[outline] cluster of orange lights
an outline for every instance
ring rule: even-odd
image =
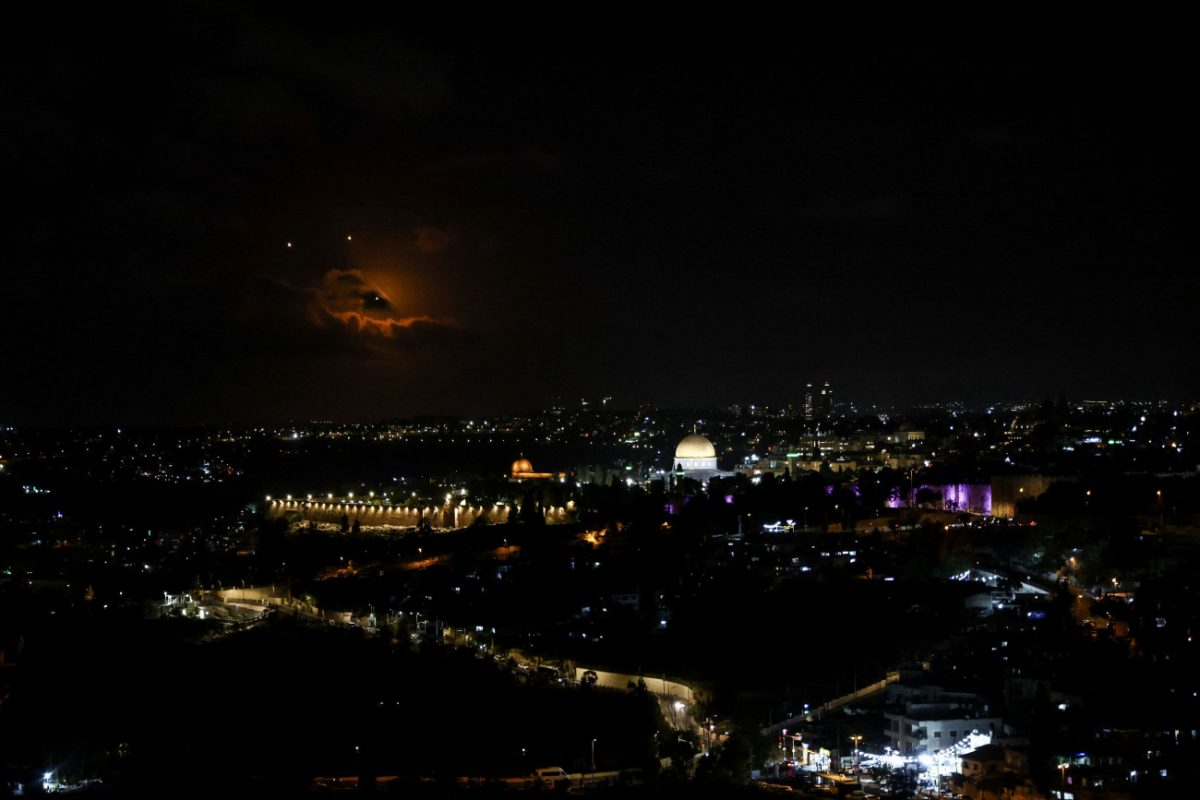
[[[581,534],[582,541],[589,543],[595,548],[597,548],[602,544],[607,532],[603,530],[596,530],[594,531],[587,531]]]

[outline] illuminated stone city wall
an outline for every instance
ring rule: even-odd
[[[1013,475],[1009,476],[996,476],[992,477],[993,501],[993,515],[997,517],[1011,518],[1016,516],[1018,503],[1022,500],[1036,498],[1045,492],[1052,483],[1075,480],[1067,477],[1040,475]]]
[[[514,512],[519,513],[519,509],[502,504],[489,506],[452,505],[418,508],[353,503],[335,501],[271,500],[266,508],[268,517],[273,518],[294,513],[301,521],[340,525],[345,517],[351,526],[356,520],[362,528],[415,528],[425,519],[433,529],[449,530],[467,527],[476,524],[506,524]],[[550,525],[573,523],[575,517],[573,505],[547,508],[544,512],[545,523]]]
[[[990,484],[970,484],[960,483],[954,484],[928,486],[931,490],[940,494],[941,498],[941,505],[945,510],[965,512],[989,516],[993,513],[993,492]]]
[[[1000,518],[1014,518],[1017,512],[1017,505],[1021,500],[1036,498],[1045,492],[1052,483],[1070,479],[1055,476],[1035,475],[992,476],[990,484],[955,484],[935,485],[923,484],[913,487],[913,498],[908,497],[907,489],[898,487],[887,502],[887,507],[895,509],[916,505],[914,496],[922,490],[929,490],[940,495],[935,507],[951,511],[961,511]]]
[[[912,490],[913,495],[909,498],[907,488],[896,487],[886,504],[888,508],[895,509],[918,505],[916,498],[924,489],[937,494],[937,500],[931,505],[941,510],[957,511],[989,516],[993,514],[992,488],[991,484],[975,484],[962,483],[937,485],[923,484],[914,486]]]

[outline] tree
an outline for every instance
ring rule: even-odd
[[[681,779],[688,777],[695,750],[691,743],[681,736],[674,736],[661,746],[659,753],[660,757],[669,758],[671,763],[669,776]]]
[[[905,800],[916,796],[918,785],[917,774],[915,769],[902,768],[890,769],[887,776],[888,797],[898,800]]]
[[[722,775],[727,777],[730,782],[740,785],[748,781],[750,772],[753,767],[754,749],[751,740],[739,730],[735,732],[717,753],[717,765]]]
[[[926,487],[922,487],[916,491],[916,503],[920,506],[926,507],[929,506],[935,506],[941,501],[942,497],[941,493]]]

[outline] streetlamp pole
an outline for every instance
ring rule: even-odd
[[[593,775],[596,771],[595,754],[595,747],[597,739],[592,737],[591,744],[591,771]]]

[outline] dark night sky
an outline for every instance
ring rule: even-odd
[[[794,399],[805,380],[834,380],[841,396],[867,400],[1200,395],[1194,236],[1197,126],[1194,51],[1177,20],[1091,20],[1087,30],[1075,14],[1031,18],[916,21],[742,18],[704,21],[670,14],[481,18],[462,10],[439,17],[326,6],[313,13],[182,2],[126,18],[58,16],[21,21],[5,34],[0,155],[9,192],[0,314],[0,423],[256,421],[289,417],[368,420],[421,413],[474,413],[536,408],[588,394],[677,406]]]

